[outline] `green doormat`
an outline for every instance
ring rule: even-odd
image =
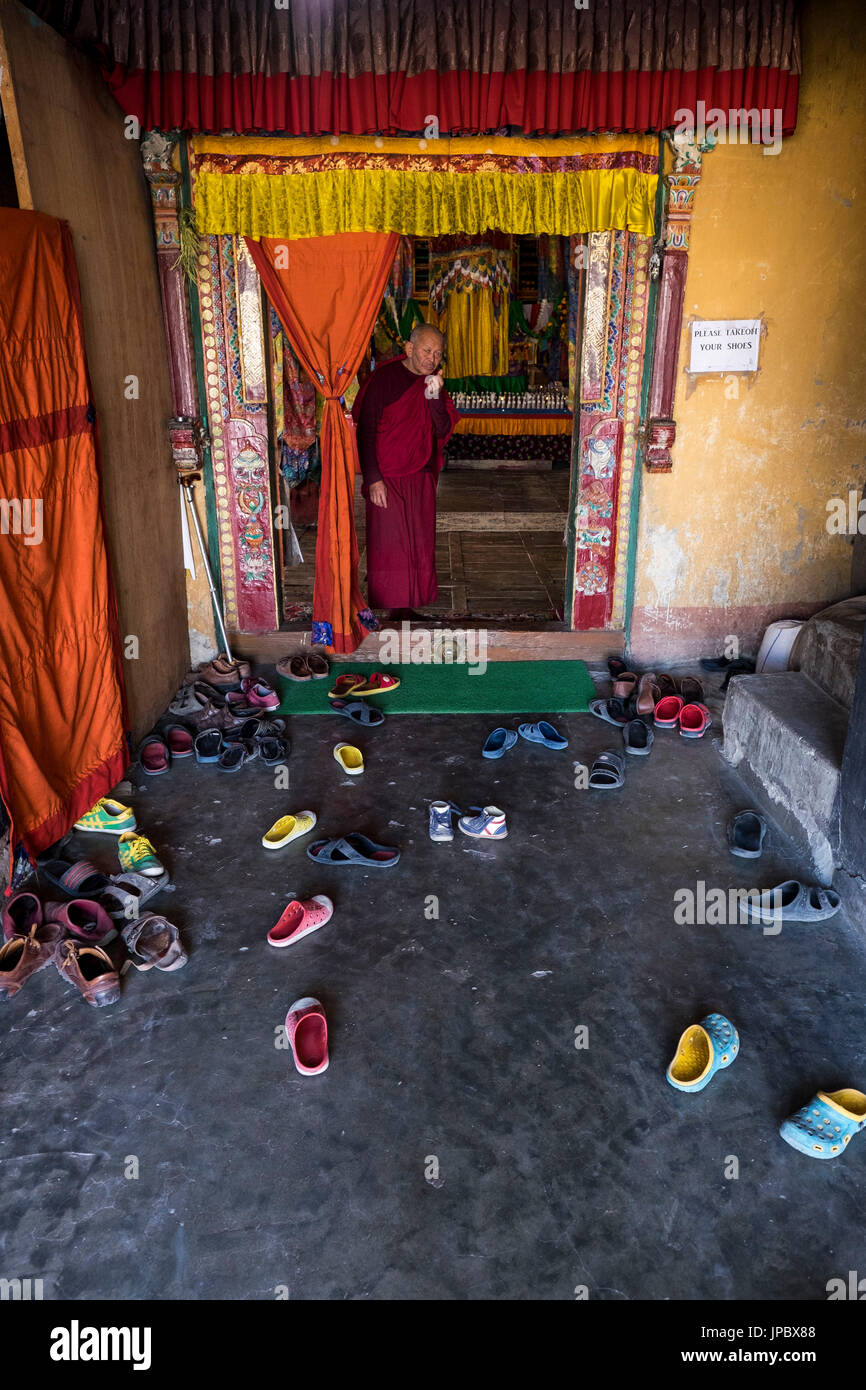
[[[402,684],[395,692],[371,697],[370,703],[388,715],[402,713],[487,713],[491,714],[588,712],[588,702],[598,695],[584,661],[580,660],[489,662],[484,673],[471,674],[467,664],[409,664],[384,666],[367,663],[333,662],[329,679],[294,682],[278,676],[277,687],[282,699],[278,714],[329,713],[328,694],[340,674],[358,673],[366,676],[379,669],[400,677]]]

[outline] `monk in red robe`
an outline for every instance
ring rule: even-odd
[[[441,366],[444,338],[433,325],[420,324],[412,331],[403,356],[382,364],[365,383],[353,406],[366,507],[367,569],[368,600],[371,608],[386,609],[391,621],[422,617],[414,610],[437,599],[438,590],[435,566],[436,488],[444,460],[444,448],[459,417],[444,387]]]

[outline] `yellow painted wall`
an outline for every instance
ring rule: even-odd
[[[712,652],[727,633],[739,636],[742,651],[754,650],[767,622],[781,616],[803,616],[850,593],[852,538],[827,534],[827,499],[863,491],[866,471],[866,29],[863,8],[846,0],[807,5],[803,21],[803,68],[798,126],[776,155],[765,155],[759,146],[721,145],[705,156],[694,207],[674,418],[678,422],[672,474],[643,474],[631,647],[635,660],[655,661]],[[767,318],[756,377],[699,379],[688,387],[689,316],[705,318]]]

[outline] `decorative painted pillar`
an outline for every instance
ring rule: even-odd
[[[672,470],[671,448],[675,442],[676,428],[673,417],[688,261],[690,227],[695,194],[702,172],[701,157],[710,144],[696,144],[693,135],[683,132],[667,135],[674,153],[674,170],[666,176],[668,191],[665,212],[663,247],[647,419],[643,439],[643,453],[647,471],[668,472]]]
[[[155,228],[157,263],[167,348],[174,418],[166,423],[173,462],[179,471],[201,474],[205,460],[203,423],[199,414],[193,344],[186,276],[180,262],[181,241],[179,219],[181,174],[172,161],[178,139],[150,131],[140,143],[145,176],[150,189]],[[190,655],[193,664],[214,656],[219,648],[210,594],[200,557],[192,541],[196,578],[186,571]],[[203,534],[207,535],[207,522],[201,493],[196,503]],[[183,512],[183,497],[178,498]]]
[[[575,630],[614,629],[624,627],[631,528],[633,524],[633,482],[637,447],[645,340],[649,301],[652,238],[622,231],[588,233],[586,240],[587,266],[583,297],[583,332],[574,403],[578,433],[576,471],[577,479],[571,524],[574,536],[573,563],[570,575],[570,625]]]
[[[174,413],[176,417],[196,419],[199,415],[186,278],[179,260],[181,245],[179,222],[179,200],[181,176],[172,161],[177,138],[151,132],[140,142],[144,170],[150,189],[155,226],[157,259],[168,351]]]

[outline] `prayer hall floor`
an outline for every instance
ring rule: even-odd
[[[440,598],[424,610],[432,615],[461,614],[497,621],[519,620],[545,623],[562,621],[565,589],[566,548],[563,539],[567,518],[569,475],[567,469],[547,472],[447,472],[442,475],[438,489],[436,563]],[[306,564],[284,569],[283,591],[287,614],[295,604],[312,602],[316,527],[310,525],[297,533]],[[361,583],[365,574],[365,506],[357,480],[355,514],[359,542]]]
[[[825,1300],[827,1280],[861,1268],[866,1205],[866,1134],[834,1162],[812,1162],[779,1139],[778,1124],[821,1088],[863,1087],[862,1022],[866,946],[844,918],[766,936],[759,927],[675,924],[674,894],[683,889],[769,886],[809,872],[772,825],[760,862],[733,859],[725,841],[728,818],[750,802],[717,750],[721,700],[709,695],[715,727],[697,744],[660,731],[649,759],[627,758],[625,788],[605,795],[575,788],[574,767],[621,743],[618,732],[588,715],[549,715],[571,741],[563,754],[521,742],[501,761],[482,761],[479,749],[495,718],[395,715],[380,729],[361,731],[338,719],[293,717],[288,791],[275,789],[274,771],[255,761],[234,777],[184,761],[127,797],[170,869],[177,889],[152,904],[181,926],[191,959],[177,974],[127,972],[118,1005],[90,1011],[50,967],[4,1007],[2,1169],[5,1181],[3,1275],[44,1279],[45,1299],[272,1299],[283,1284],[292,1299],[574,1299],[578,1285],[593,1299]],[[259,842],[279,813],[305,806],[318,810],[317,836],[360,829],[403,850],[397,869],[376,873],[315,867],[300,841],[271,854]],[[727,1015],[740,1030],[741,1055],[699,1095],[679,1095],[664,1079],[682,1029],[713,1010]],[[281,1042],[287,1006],[308,993],[323,1001],[330,1025],[331,1069],[314,1080],[299,1076]],[[503,843],[428,840],[428,800],[501,805],[510,831]],[[286,951],[269,948],[264,936],[292,894],[329,893],[337,907],[331,924]],[[363,777],[342,776],[331,751],[340,738],[363,745],[367,764]],[[116,872],[111,841],[82,836],[85,854]]]

